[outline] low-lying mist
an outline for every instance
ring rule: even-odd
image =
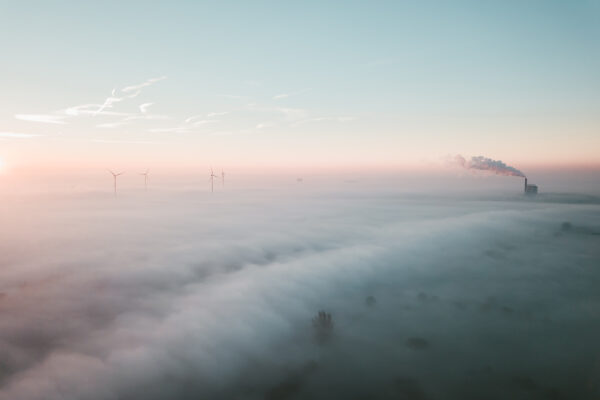
[[[387,186],[345,180],[333,188],[325,183],[311,188],[310,178],[255,190],[218,187],[212,195],[209,191],[126,188],[113,197],[109,180],[104,190],[72,190],[46,196],[7,194],[0,215],[0,400],[195,399],[594,399],[600,395],[600,204],[594,196],[541,194],[537,199],[523,198],[520,179],[502,177],[516,187],[502,196],[498,188],[475,196],[427,193],[406,195]]]

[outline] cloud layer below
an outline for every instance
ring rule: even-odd
[[[600,210],[597,204],[572,204],[392,196],[379,193],[318,193],[298,190],[290,192],[258,191],[243,194],[221,191],[212,196],[190,192],[133,194],[116,199],[94,193],[7,202],[0,212],[5,229],[0,232],[0,356],[0,400],[107,399],[248,399],[349,398],[474,399],[493,394],[499,398],[585,398],[599,395],[600,296],[596,287],[600,279]],[[320,309],[332,314],[333,326],[323,338],[311,322]]]

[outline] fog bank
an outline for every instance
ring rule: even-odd
[[[344,182],[337,186],[314,185],[309,178],[300,183],[284,182],[272,188],[240,189],[225,187],[212,194],[204,190],[124,189],[115,199],[109,190],[83,190],[43,196],[33,194],[8,196],[1,211],[0,270],[0,400],[66,399],[327,399],[336,398],[467,399],[492,398],[591,399],[600,395],[600,296],[596,286],[600,279],[600,207],[594,196],[567,195],[528,200],[515,191],[498,197],[499,188],[470,195],[424,193],[408,195],[382,186]],[[331,314],[331,326],[319,325],[318,311]]]

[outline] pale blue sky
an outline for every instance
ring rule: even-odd
[[[225,162],[302,163],[418,163],[453,153],[481,154],[515,161],[547,164],[593,162],[600,149],[600,1],[594,1],[284,2],[116,1],[2,1],[0,23],[2,97],[0,103],[0,155],[18,164],[26,160],[68,161],[74,152],[89,153],[89,159],[109,153],[118,158],[156,158],[168,162],[202,156]],[[138,95],[111,105],[109,109],[129,116],[93,115],[63,116],[68,107],[103,104],[114,88],[117,98],[123,88],[161,77],[167,77],[143,88]],[[53,116],[62,123],[46,123],[23,116]],[[137,109],[150,102],[144,115]]]

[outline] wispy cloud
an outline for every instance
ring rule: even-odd
[[[304,124],[328,121],[341,122],[351,121],[353,117],[315,115],[307,109],[284,106],[279,100],[303,94],[313,89],[307,88],[273,96],[269,104],[261,104],[246,96],[236,95],[219,95],[223,97],[244,101],[241,105],[227,111],[215,111],[194,115],[181,119],[153,113],[155,103],[138,101],[134,105],[130,100],[138,97],[143,89],[167,78],[163,76],[149,79],[141,83],[113,89],[108,97],[101,103],[89,103],[72,106],[65,109],[45,114],[17,114],[15,118],[26,121],[54,124],[66,124],[80,117],[99,117],[92,126],[99,129],[118,129],[126,126],[135,125],[135,121],[148,121],[171,120],[170,124],[156,124],[144,127],[146,132],[155,133],[172,133],[176,134],[198,132],[205,134],[216,131],[232,133],[255,132],[275,126],[283,128],[291,128]],[[222,118],[219,117],[234,113],[235,115]]]
[[[194,115],[196,116],[189,117],[184,120],[184,123],[190,123],[194,121],[195,120],[200,119],[205,117],[202,115]]]
[[[139,113],[127,112],[119,112],[111,110],[115,104],[137,97],[141,92],[142,89],[166,78],[165,76],[157,78],[152,78],[140,84],[128,86],[120,90],[113,89],[110,96],[106,98],[102,104],[90,103],[73,106],[48,114],[16,114],[14,118],[25,121],[54,124],[66,124],[68,120],[76,117],[89,116],[117,117],[121,120],[100,123],[95,125],[98,128],[116,128],[124,125],[134,120],[150,120],[167,119],[167,116],[149,114],[148,109],[154,103],[144,103],[139,106]]]
[[[196,126],[202,125],[208,123],[218,122],[218,120],[212,119],[206,119],[211,115],[218,115],[214,113],[211,113],[206,116],[202,115],[198,115],[187,118],[184,120],[184,124],[190,124]]]
[[[131,114],[125,118],[124,121],[141,120],[165,120],[170,119],[170,117],[166,115],[152,114]]]
[[[125,93],[132,92],[139,92],[142,88],[153,85],[154,83],[158,82],[167,78],[166,76],[161,76],[163,77],[152,78],[140,84],[128,86],[120,90]]]
[[[95,125],[96,128],[102,128],[109,129],[113,129],[127,124],[127,122],[123,121],[119,121],[117,122],[107,123],[103,123]]]
[[[189,117],[185,119],[178,125],[173,127],[161,128],[157,128],[149,129],[148,132],[159,133],[185,133],[193,131],[194,129],[207,124],[216,123],[220,122],[220,120],[210,118],[216,116],[221,116],[229,113],[227,112],[210,112],[212,113],[195,115]]]
[[[198,120],[194,122],[193,123],[194,126],[198,126],[210,123],[215,123],[220,121],[218,120],[212,120],[204,119],[202,120]]]
[[[165,115],[142,114],[136,113],[131,113],[129,114],[122,114],[123,118],[121,120],[112,122],[102,123],[95,125],[96,128],[117,128],[129,124],[133,121],[140,120],[166,120],[170,118]]]
[[[148,108],[154,104],[155,103],[144,103],[139,106],[140,112],[144,114],[148,112]]]
[[[111,108],[114,104],[128,99],[137,97],[141,93],[141,89],[145,87],[150,86],[159,81],[166,79],[166,76],[156,78],[152,78],[140,84],[136,85],[128,86],[120,90],[121,95],[117,95],[117,90],[113,89],[111,96],[106,99],[105,101],[97,111],[95,115],[97,115],[107,108]],[[142,113],[146,112],[142,107],[144,106],[148,107],[154,103],[146,103],[139,106]]]
[[[116,89],[111,90],[111,94],[102,104],[94,103],[83,104],[69,107],[63,110],[56,111],[50,114],[17,114],[14,118],[26,121],[47,123],[54,124],[66,124],[68,120],[78,117],[97,117],[97,116],[118,118],[116,120],[99,123],[95,125],[96,128],[107,129],[113,129],[127,125],[136,120],[164,120],[169,118],[168,116],[149,113],[149,108],[155,103],[143,103],[138,106],[140,112],[124,112],[111,110],[116,104],[138,96],[143,88],[167,78],[161,77],[147,80],[141,84],[128,86],[120,90]]]
[[[26,139],[43,136],[45,135],[33,134],[24,133],[10,132],[0,132],[0,138],[11,138],[22,139]]]
[[[210,112],[212,113],[208,113],[207,116],[208,117],[220,116],[228,114],[228,112]]]
[[[120,102],[126,99],[127,98],[131,98],[135,97],[140,93],[138,92],[134,93],[133,95],[127,96],[118,97],[115,95],[116,89],[113,89],[111,96],[107,98],[104,102],[93,115],[95,116],[102,112],[104,109],[108,108],[112,108],[113,104],[116,103]]]
[[[16,114],[14,118],[25,121],[34,122],[54,124],[65,124],[65,115],[45,114]]]
[[[255,128],[258,129],[263,129],[275,126],[276,124],[272,122],[265,122],[257,124]]]
[[[64,110],[64,114],[71,117],[84,116],[95,116],[99,115],[103,116],[126,117],[134,114],[130,113],[109,111],[102,109],[103,105],[99,104],[85,104],[83,105],[73,106],[68,108]]]

